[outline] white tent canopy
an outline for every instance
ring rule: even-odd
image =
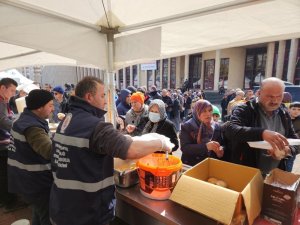
[[[35,50],[18,46],[13,45],[0,42],[0,70],[11,68],[26,67],[24,66],[33,65],[68,65],[72,66],[76,65],[76,60],[71,59]]]
[[[64,58],[52,58],[52,61],[62,61],[72,59],[77,63],[93,65],[108,71],[106,78],[108,90],[109,102],[114,102],[114,80],[112,75],[114,70],[132,64],[145,62],[161,58],[168,58],[174,56],[245,45],[296,38],[300,38],[300,0],[294,0],[171,0],[63,0],[0,0],[0,41],[7,44],[14,45],[14,51],[0,50],[0,71],[8,68],[17,67],[19,61],[22,66],[29,61],[35,64],[42,53],[56,55]],[[114,117],[114,109],[110,108],[110,122]],[[45,57],[41,62],[46,63],[47,59]],[[11,53],[4,55],[6,51]]]
[[[104,27],[116,28],[117,33],[113,40],[113,50],[111,58],[113,62],[112,69],[135,63],[173,56],[238,46],[300,37],[300,0],[189,0],[185,1],[179,0],[103,0],[103,4],[98,0],[50,0],[46,1],[34,0],[0,0],[0,42],[15,45],[14,52],[6,55],[2,45],[0,45],[0,70],[17,66],[19,61],[14,58],[24,58],[19,62],[23,66],[27,62],[47,64],[47,57],[43,58],[40,54],[52,54],[52,59],[48,59],[49,63],[74,63],[91,64],[103,69],[110,69],[108,61],[109,46],[107,36],[104,32]],[[61,57],[56,59],[53,55],[57,55]]]
[[[32,84],[33,82],[33,81],[27,78],[15,69],[10,69],[12,70],[8,70],[4,72],[0,72],[0,81],[3,78],[8,78],[6,77],[14,79],[18,84],[19,85],[25,85]]]

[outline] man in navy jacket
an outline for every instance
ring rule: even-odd
[[[45,90],[35,89],[37,90],[32,90],[26,98],[26,104],[27,106],[14,123],[11,132],[13,139],[13,144],[10,146],[8,156],[8,187],[10,192],[19,194],[32,206],[32,225],[50,225],[49,214],[49,203],[50,189],[53,182],[52,174],[50,168],[50,155],[52,148],[52,142],[50,138],[50,131],[46,120],[54,110],[53,97],[51,93]]]
[[[70,96],[70,110],[58,127],[53,139],[53,148],[51,160],[51,167],[54,179],[50,196],[50,217],[53,225],[88,225],[93,224],[101,225],[108,224],[113,219],[115,212],[115,189],[113,177],[114,157],[125,159],[133,159],[140,158],[156,151],[171,151],[170,141],[166,140],[164,136],[157,134],[154,138],[146,140],[142,136],[136,137],[125,136],[115,129],[111,123],[104,122],[104,118],[106,101],[104,87],[104,83],[96,77],[85,77],[76,85],[75,96]]]

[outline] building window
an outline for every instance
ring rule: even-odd
[[[282,80],[287,81],[288,64],[289,60],[289,55],[291,44],[291,40],[286,40],[285,50],[284,57],[284,62],[283,69]]]
[[[287,80],[288,65],[289,57],[289,53],[291,44],[291,40],[286,40],[285,50],[284,55],[283,69],[282,76],[282,80]],[[274,58],[273,62],[272,75],[274,77],[276,77],[276,69],[278,61],[278,60],[279,42],[275,42]]]
[[[151,87],[153,84],[154,86],[154,82],[153,71],[152,70],[147,70],[147,86],[149,91]]]
[[[125,75],[126,79],[126,89],[129,85],[130,87],[130,67],[127,67],[126,66],[125,71],[126,77]]]
[[[297,53],[296,64],[295,69],[294,84],[296,85],[300,85],[300,39],[298,39],[298,48]]]
[[[119,88],[122,89],[123,89],[123,82],[124,84],[123,75],[123,69],[120,69],[118,74],[119,76]]]
[[[229,66],[229,58],[222,58],[220,62],[220,72],[219,83],[219,87],[225,87],[223,88],[227,89],[228,76]]]
[[[213,59],[209,59],[211,60],[205,60],[204,63],[204,85],[203,89],[206,90],[213,90],[214,88],[214,76],[215,64],[215,60]]]
[[[159,89],[161,89],[160,78],[161,74],[160,73],[160,60],[157,60],[156,63],[157,65],[157,69],[155,71],[155,86]]]
[[[274,54],[273,59],[272,73],[272,77],[275,77],[276,75],[276,68],[278,55],[279,43],[280,42],[275,42]]]
[[[133,86],[137,88],[138,86],[138,78],[137,69],[137,65],[135,65],[132,67],[133,77]]]
[[[175,89],[176,87],[176,58],[171,58],[171,62],[170,75],[170,87],[171,89]]]
[[[265,71],[267,55],[267,48],[266,47],[262,48],[247,49],[246,54],[245,72],[244,81],[244,88],[247,89],[253,89],[253,86],[259,86],[262,80],[264,79],[265,75]]]
[[[196,88],[200,89],[201,87],[201,75],[202,59],[202,55],[200,54],[196,54],[198,55],[190,55],[189,60],[189,69],[188,84],[188,88]]]
[[[168,65],[169,67],[168,63],[168,59],[163,59],[163,64],[162,79],[162,89],[167,89],[168,87]]]

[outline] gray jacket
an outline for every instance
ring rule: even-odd
[[[10,137],[10,129],[12,128],[13,120],[13,112],[9,109],[8,104],[9,103],[5,102],[1,97],[0,100],[0,151],[2,150],[6,150],[8,146]]]

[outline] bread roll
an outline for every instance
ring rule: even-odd
[[[285,158],[286,153],[285,152],[284,150],[275,149],[274,154],[277,159],[280,160],[284,158]]]
[[[218,180],[215,178],[212,177],[208,179],[208,182],[214,184],[215,185],[216,184]]]
[[[65,116],[65,114],[63,113],[58,113],[57,116],[59,120],[63,120]]]
[[[216,185],[226,188],[227,188],[227,183],[225,181],[221,180],[217,180]]]

